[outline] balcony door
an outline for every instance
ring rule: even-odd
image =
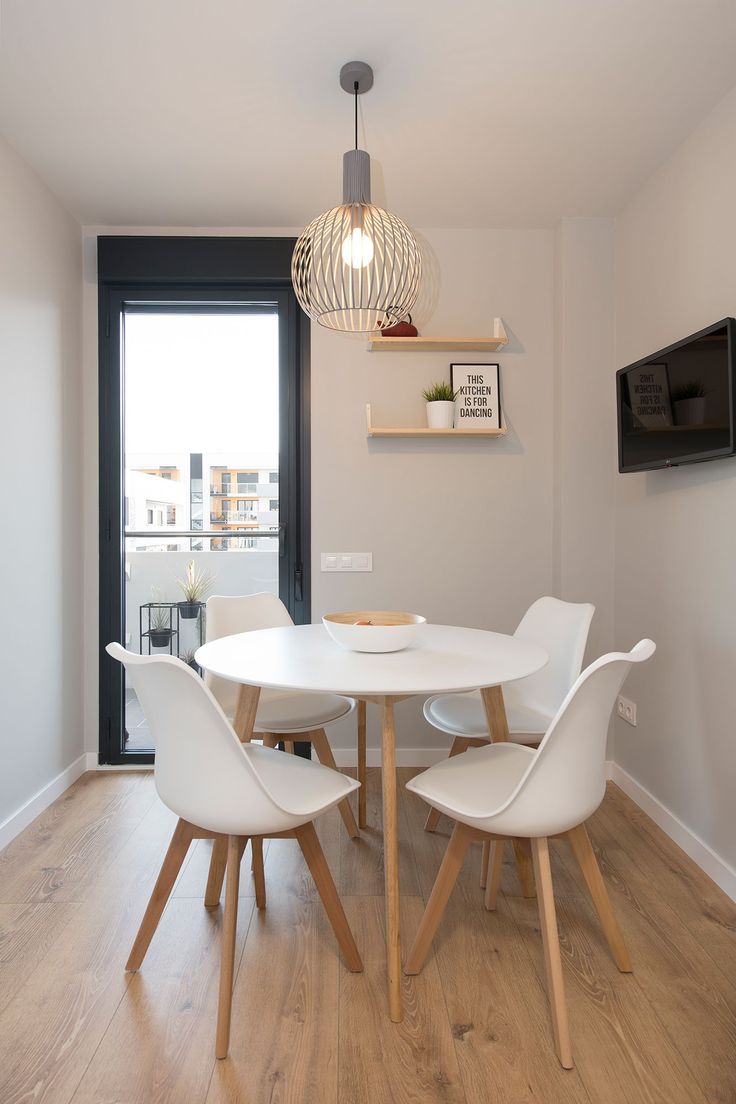
[[[120,667],[104,654],[104,645],[115,638],[137,653],[177,655],[196,669],[194,654],[206,635],[206,599],[209,594],[239,595],[267,591],[280,595],[297,624],[309,621],[308,568],[309,528],[306,328],[286,279],[258,283],[253,279],[165,281],[156,278],[127,284],[106,277],[103,242],[125,239],[101,239],[100,327],[100,762],[137,763],[153,761],[155,744],[133,690]]]

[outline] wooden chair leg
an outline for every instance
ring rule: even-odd
[[[227,1056],[229,1045],[237,920],[240,862],[242,855],[241,839],[236,836],[229,836],[227,846],[227,875],[225,908],[223,924],[217,1024],[216,1035],[216,1058],[223,1059]]]
[[[461,736],[456,736],[453,741],[448,757],[453,757],[467,750],[469,743],[469,739]],[[430,832],[435,831],[441,815],[439,810],[431,808],[427,816],[425,823],[424,830]]]
[[[313,823],[310,822],[296,829],[295,834],[321,899],[329,920],[346,960],[349,969],[353,972],[362,972],[363,968],[362,960],[356,945],[316,832]]]
[[[600,923],[618,969],[623,972],[632,972],[632,965],[624,939],[615,916],[585,825],[581,824],[567,833],[567,837],[584,878]]]
[[[252,863],[252,868],[255,886],[256,905],[258,909],[266,909],[266,893],[264,867],[263,852],[263,837],[251,837]]]
[[[139,969],[155,932],[193,837],[194,827],[183,819],[179,819],[175,829],[126,965],[126,970],[133,972]]]
[[[492,843],[493,851],[484,899],[485,908],[489,911],[494,911],[497,903],[497,897],[502,873],[504,841],[499,839]]]
[[[294,740],[288,740],[284,739],[284,748],[285,752],[293,755],[295,753],[294,744]]]
[[[367,824],[367,818],[366,809],[367,805],[366,792],[367,773],[366,768],[367,749],[366,742],[366,717],[367,707],[365,701],[357,701],[357,723],[358,727],[357,740],[357,776],[360,786],[358,793],[358,825],[359,829],[365,828]]]
[[[204,902],[205,908],[212,910],[219,906],[227,861],[227,840],[223,836],[214,840],[210,862]]]
[[[536,838],[531,841],[533,861],[537,887],[538,904],[545,959],[547,981],[556,1053],[563,1068],[573,1068],[573,1063],[565,998],[561,959],[547,838]]]
[[[263,747],[274,749],[279,741],[279,737],[272,733],[265,732],[261,734]]]
[[[336,771],[338,769],[324,728],[310,732],[311,741],[320,763]],[[349,836],[356,839],[360,835],[349,800],[345,798],[339,803],[338,808]]]
[[[425,961],[438,926],[456,881],[472,839],[472,833],[462,824],[456,823],[411,949],[404,970],[406,974],[416,974],[420,972]]]
[[[482,847],[479,884],[482,889],[486,889],[489,868],[491,845],[491,841],[487,839],[483,841]]]

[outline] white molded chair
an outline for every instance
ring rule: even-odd
[[[456,824],[404,970],[410,975],[420,972],[471,841],[475,839],[495,841],[493,869],[486,893],[486,908],[494,909],[501,871],[500,860],[502,841],[511,837],[531,840],[556,1052],[564,1068],[573,1067],[548,848],[549,837],[566,836],[575,854],[618,969],[630,973],[631,965],[584,824],[604,798],[606,782],[606,741],[610,716],[618,693],[632,665],[648,659],[656,650],[653,641],[644,638],[628,653],[612,653],[599,658],[578,677],[537,749],[511,742],[495,743],[440,762],[408,782],[407,788],[455,820]]]
[[[329,768],[255,744],[242,744],[212,694],[193,670],[174,656],[140,656],[125,650],[119,643],[108,644],[107,653],[124,664],[156,742],[155,785],[161,799],[179,819],[125,969],[136,972],[141,965],[192,840],[207,837],[226,844],[227,874],[216,1043],[216,1057],[225,1058],[229,1044],[240,863],[247,840],[262,842],[263,838],[295,837],[301,847],[350,971],[361,972],[362,963],[314,828],[314,818],[341,802],[359,783]]]
[[[292,751],[294,741],[311,742],[321,763],[333,769],[337,769],[324,726],[350,713],[354,706],[353,700],[337,694],[261,689],[254,731],[266,747],[274,747],[282,739],[287,751]],[[253,630],[294,625],[282,601],[273,593],[263,592],[244,596],[211,596],[206,603],[206,636],[208,641]],[[235,717],[239,688],[237,684],[205,672],[205,682],[230,720]],[[338,807],[349,835],[354,838],[360,834],[349,802],[346,798]],[[364,785],[365,778],[359,770],[359,782]]]
[[[539,743],[569,690],[580,673],[589,630],[595,607],[588,603],[579,604],[562,601],[553,597],[541,597],[530,606],[514,633],[515,637],[544,648],[549,654],[549,662],[537,673],[504,686],[503,692],[510,736],[518,743]],[[424,716],[431,725],[455,737],[449,755],[454,756],[473,746],[483,746],[491,738],[480,692],[473,691],[468,693],[439,695],[428,699],[424,706]],[[427,831],[435,831],[440,815],[439,811],[431,809],[424,826]]]

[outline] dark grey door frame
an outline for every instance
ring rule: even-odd
[[[99,327],[99,475],[100,618],[99,625],[100,763],[151,763],[153,754],[123,752],[123,680],[121,667],[103,650],[108,642],[122,639],[124,628],[124,567],[122,393],[122,324],[126,310],[147,310],[159,305],[172,310],[237,309],[251,303],[255,309],[271,304],[278,312],[280,363],[280,489],[282,537],[280,544],[280,594],[296,623],[310,622],[310,525],[309,324],[294,296],[290,278],[290,259],[295,239],[276,238],[99,237],[98,242]]]

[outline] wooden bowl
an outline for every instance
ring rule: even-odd
[[[393,611],[364,611],[333,612],[322,617],[323,623],[329,634],[336,643],[352,651],[380,653],[399,651],[409,646],[415,638],[421,626],[426,623],[426,618],[412,613]],[[367,624],[359,624],[355,622],[370,622]]]

